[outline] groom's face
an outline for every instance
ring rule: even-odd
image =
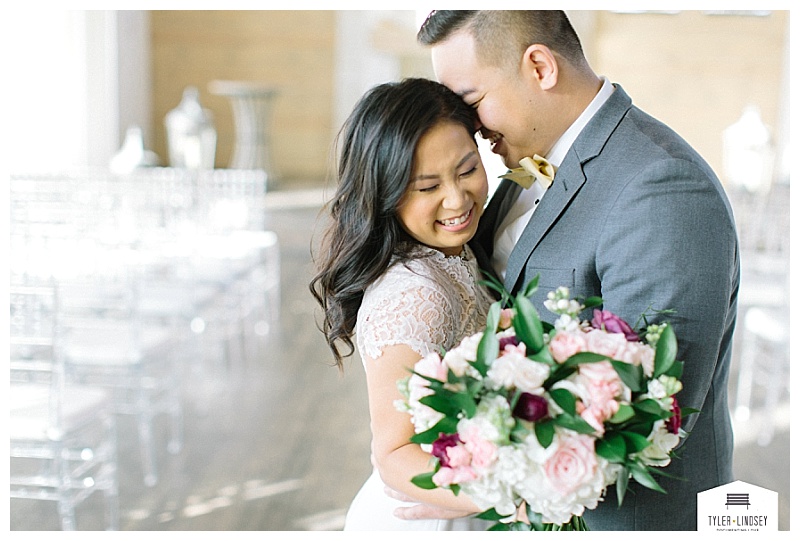
[[[492,151],[500,156],[507,167],[512,168],[519,167],[519,159],[537,153],[544,155],[547,150],[537,143],[537,121],[536,114],[538,97],[535,88],[525,84],[525,80],[520,71],[506,66],[489,65],[478,58],[474,39],[468,31],[458,31],[446,40],[432,47],[432,62],[437,79],[456,93],[468,104],[476,108],[481,124],[481,136],[490,141]]]

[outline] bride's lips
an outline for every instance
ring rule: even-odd
[[[450,232],[458,232],[469,227],[472,222],[474,215],[474,206],[468,211],[461,215],[443,220],[437,220],[437,224],[443,229]]]

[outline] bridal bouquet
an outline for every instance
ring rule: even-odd
[[[413,483],[424,488],[441,487],[466,494],[485,511],[478,517],[498,522],[490,529],[585,530],[583,510],[595,508],[609,486],[615,484],[619,503],[623,500],[630,477],[649,489],[664,492],[652,475],[671,461],[671,452],[686,434],[681,428],[681,417],[695,411],[679,408],[675,395],[681,388],[682,363],[676,361],[677,340],[670,324],[650,325],[643,314],[644,328],[638,333],[613,313],[595,308],[592,321],[580,321],[578,314],[603,302],[595,297],[579,302],[563,287],[549,293],[545,307],[559,316],[554,325],[541,321],[528,296],[537,288],[537,279],[515,298],[502,291],[504,298],[491,307],[485,331],[466,338],[451,351],[425,356],[416,365],[412,375],[397,383],[405,398],[395,406],[409,413],[416,432],[412,439],[432,455],[433,470],[412,478]],[[524,503],[528,523],[518,521],[518,511]]]

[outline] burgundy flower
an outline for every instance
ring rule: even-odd
[[[499,351],[502,352],[505,350],[506,345],[516,346],[520,343],[516,336],[507,336],[499,339]]]
[[[439,438],[433,442],[431,454],[439,459],[440,463],[443,467],[449,467],[449,458],[447,452],[447,448],[456,446],[461,443],[458,434],[448,434],[440,433]]]
[[[528,421],[535,422],[540,420],[547,416],[548,412],[548,407],[546,399],[540,396],[523,392],[519,398],[513,412],[514,416]]]
[[[593,318],[591,322],[592,327],[596,329],[604,330],[610,333],[619,333],[624,334],[627,340],[634,342],[639,341],[639,337],[625,321],[609,311],[595,309]]]
[[[681,426],[682,422],[681,411],[676,397],[673,397],[673,403],[672,408],[673,416],[667,420],[667,429],[673,434],[677,435]]]

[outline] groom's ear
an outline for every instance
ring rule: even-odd
[[[533,44],[528,46],[523,55],[521,68],[524,76],[528,79],[530,83],[538,85],[543,90],[548,90],[553,88],[556,84],[558,77],[559,66],[555,56],[549,47],[541,44]]]

